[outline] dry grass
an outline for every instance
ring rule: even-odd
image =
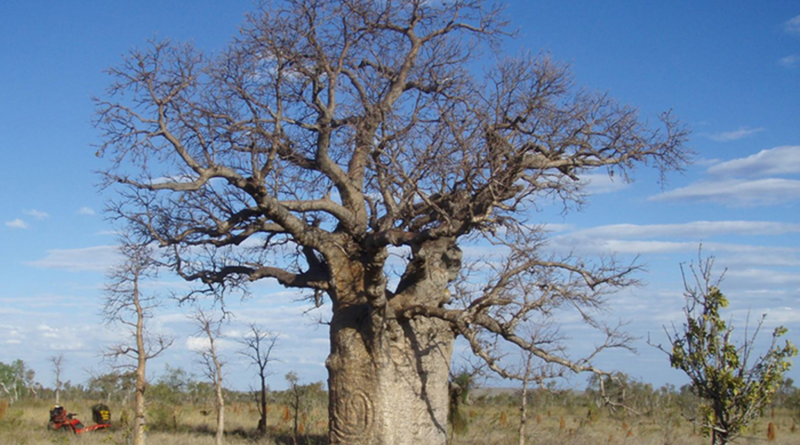
[[[551,409],[546,412],[539,413],[533,412],[528,414],[526,443],[533,445],[706,445],[711,441],[701,436],[698,428],[693,431],[692,424],[675,415],[629,417],[622,419],[602,414],[587,415],[585,411],[580,414],[557,409]],[[470,418],[470,426],[466,433],[453,438],[452,445],[502,445],[518,443],[519,413],[515,407],[499,408],[495,407],[479,408],[466,408]],[[748,428],[745,434],[733,443],[745,445],[763,444],[780,445],[794,445],[800,443],[800,427],[792,431],[793,420],[789,414],[776,412],[774,416],[760,419]],[[775,434],[775,441],[768,441],[768,424],[773,423]]]
[[[129,429],[124,426],[132,417],[132,411],[113,403],[109,404],[112,414],[112,429],[74,435],[47,431],[46,426],[51,404],[42,402],[25,402],[9,406],[4,420],[0,420],[0,445],[72,444],[93,445],[125,445],[129,443]],[[168,418],[155,407],[148,416],[151,426],[147,434],[147,445],[214,445],[215,414],[211,408],[199,406],[195,407],[169,407]],[[292,443],[291,436],[293,419],[283,420],[284,406],[270,405],[268,420],[268,436],[260,437],[256,431],[259,415],[252,405],[232,404],[226,408],[226,443],[230,445],[282,445]],[[327,430],[327,412],[317,409],[301,418],[301,435],[299,443],[305,445],[322,444]],[[74,403],[64,402],[65,407],[87,425],[92,424],[90,407],[97,401],[83,401]]]
[[[617,419],[604,414],[581,414],[551,408],[550,412],[534,413],[529,414],[527,444],[538,445],[696,445],[707,444],[708,440],[693,432],[691,424],[675,416],[665,415],[660,418],[642,416],[634,418]],[[4,417],[0,422],[0,443],[10,445],[69,444],[92,445],[127,445],[129,432],[120,423],[121,417],[132,415],[121,407],[111,404],[114,429],[75,436],[47,431],[45,427],[50,406],[43,402],[28,402],[8,406]],[[226,411],[226,444],[231,445],[282,445],[291,443],[292,418],[284,419],[285,407],[273,404],[269,411],[269,437],[259,437],[255,433],[258,415],[251,405],[231,404]],[[470,426],[467,432],[453,438],[452,445],[504,445],[517,443],[519,412],[514,407],[472,406],[467,408]],[[150,430],[147,437],[147,445],[213,445],[214,413],[203,407],[184,407],[173,408],[174,419]],[[793,420],[782,412],[758,421],[735,443],[750,445],[766,443],[777,445],[800,444],[800,427],[792,431]],[[317,407],[304,417],[301,445],[324,444],[327,425],[326,410]],[[65,405],[70,412],[75,412],[82,421],[91,424],[90,406],[95,402],[86,401]],[[773,423],[774,441],[767,441],[769,422]]]

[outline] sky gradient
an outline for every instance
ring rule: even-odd
[[[510,54],[526,51],[544,53],[571,66],[577,84],[638,108],[644,117],[652,119],[667,109],[692,129],[689,146],[697,153],[693,164],[659,184],[656,172],[638,168],[632,185],[600,176],[590,178],[593,195],[582,209],[567,212],[546,204],[536,217],[552,231],[551,249],[586,255],[613,253],[648,265],[640,277],[646,285],[608,297],[607,319],[628,321],[628,330],[639,337],[637,354],[616,351],[601,358],[597,364],[655,384],[686,382],[679,372],[669,369],[666,357],[644,342],[648,336],[657,344],[665,341],[662,326],[681,322],[682,286],[679,264],[697,259],[698,248],[716,257],[716,270],[726,270],[722,289],[732,302],[728,315],[737,326],[766,314],[765,331],[781,324],[790,329],[787,338],[800,344],[800,5],[790,2],[714,1],[710,2],[507,1],[507,15],[518,36],[504,46]],[[65,352],[65,377],[76,384],[108,369],[99,356],[104,345],[120,338],[119,328],[104,325],[101,313],[104,273],[115,260],[114,225],[102,217],[107,194],[95,187],[105,160],[95,156],[99,133],[93,126],[93,96],[102,96],[111,79],[102,70],[120,64],[121,56],[152,38],[188,41],[211,53],[224,47],[236,34],[244,13],[253,9],[251,1],[75,2],[33,0],[0,4],[0,205],[0,356],[4,364],[20,358],[34,368],[41,383],[52,386],[53,374],[47,358]],[[304,382],[324,380],[328,344],[324,310],[302,315],[306,307],[293,301],[296,295],[268,282],[255,284],[249,299],[229,303],[236,317],[227,327],[222,351],[228,356],[228,385],[244,390],[255,380],[236,350],[235,338],[244,332],[243,324],[254,320],[281,334],[272,386],[281,388],[285,372],[296,370]],[[177,339],[172,349],[150,367],[156,376],[166,363],[199,374],[192,352],[200,343],[185,310],[167,303],[152,321]],[[594,338],[565,319],[563,329],[577,353]],[[167,276],[153,287],[189,288]],[[800,368],[795,366],[789,376],[800,382]]]

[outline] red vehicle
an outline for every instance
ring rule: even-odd
[[[110,428],[110,412],[107,406],[100,404],[92,406],[93,419],[96,424],[89,426],[84,426],[82,422],[77,418],[75,413],[68,413],[66,409],[58,405],[54,406],[50,411],[50,419],[48,423],[48,429],[55,431],[60,431],[71,432],[75,434],[79,434],[87,432]]]

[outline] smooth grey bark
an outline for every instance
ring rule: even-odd
[[[353,292],[348,299],[338,295],[337,301],[353,300],[349,304],[335,306],[330,328],[331,336],[331,351],[326,363],[328,369],[330,436],[331,444],[443,444],[447,442],[447,423],[449,403],[449,371],[455,334],[450,324],[435,318],[407,317],[393,303],[410,304],[414,301],[444,304],[449,298],[447,286],[455,278],[460,266],[461,251],[454,247],[451,240],[446,239],[428,243],[417,250],[417,260],[409,266],[398,287],[399,292],[392,302],[376,304],[368,299],[359,300]],[[351,267],[337,282],[343,282],[354,271]]]
[[[331,327],[331,353],[326,363],[329,373],[331,439],[333,444],[367,443],[372,444],[444,444],[447,438],[448,375],[454,335],[446,323],[436,320],[383,321],[380,316],[372,316],[363,308],[345,312],[346,316],[336,315]]]

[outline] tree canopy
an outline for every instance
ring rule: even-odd
[[[653,165],[662,172],[681,168],[687,159],[686,130],[667,112],[655,126],[639,118],[637,111],[606,96],[575,87],[567,67],[544,56],[502,54],[501,43],[510,35],[500,9],[480,0],[435,2],[424,0],[279,0],[263,2],[224,52],[208,56],[190,45],[155,42],[126,56],[120,66],[109,71],[115,80],[97,104],[97,123],[103,134],[98,153],[111,160],[102,177],[119,192],[109,210],[139,233],[169,250],[172,269],[186,279],[204,284],[198,291],[218,293],[259,279],[274,279],[284,286],[308,290],[318,305],[327,297],[333,305],[331,358],[332,400],[337,398],[336,377],[352,357],[372,357],[389,343],[418,349],[409,360],[441,347],[445,362],[421,366],[448,367],[452,333],[465,337],[476,354],[502,374],[492,338],[502,338],[534,353],[539,358],[575,371],[592,370],[591,356],[572,360],[554,342],[553,332],[536,339],[516,331],[533,313],[547,314],[560,307],[576,307],[595,325],[587,310],[597,306],[603,293],[633,283],[636,267],[607,259],[592,261],[546,253],[544,228],[531,223],[530,214],[543,200],[582,203],[586,183],[580,177],[600,170],[625,180],[637,164]],[[460,246],[481,242],[493,245],[507,254],[471,277]],[[399,251],[404,263],[395,273],[388,258]],[[605,348],[625,342],[610,329]],[[430,381],[447,383],[447,371]],[[422,331],[433,344],[418,343]]]

